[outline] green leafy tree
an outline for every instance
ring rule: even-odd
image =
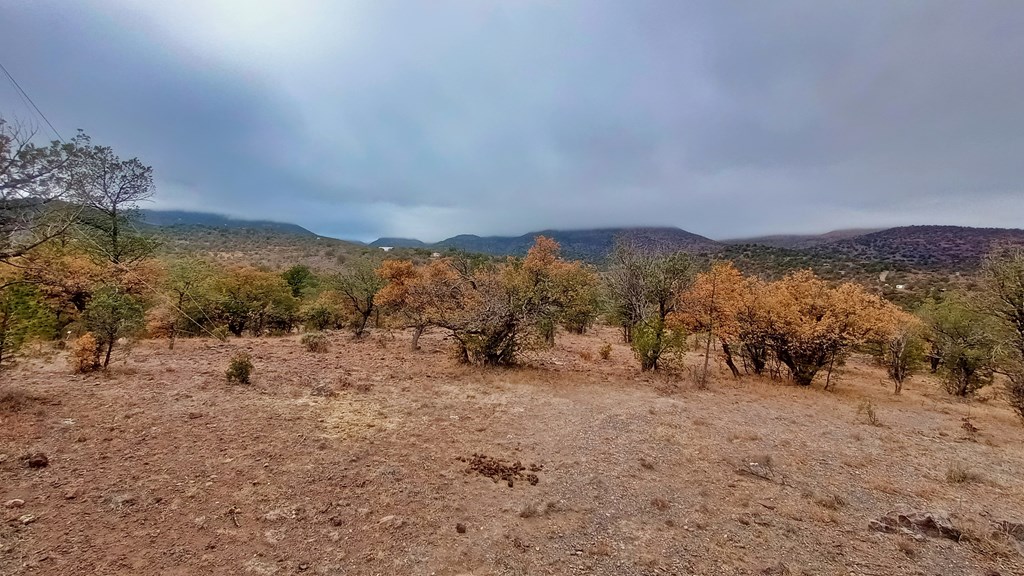
[[[82,316],[82,323],[86,330],[93,334],[103,354],[102,366],[106,368],[109,363],[112,351],[119,339],[131,337],[139,333],[144,327],[144,306],[138,299],[113,286],[103,286],[94,293]]]
[[[941,301],[925,303],[919,314],[927,325],[934,348],[933,353],[939,358],[939,369],[944,377],[945,390],[955,396],[966,397],[992,382],[996,364],[998,340],[991,317],[966,304],[965,296],[954,294]]]
[[[53,338],[57,329],[56,315],[42,304],[42,298],[35,286],[25,283],[12,283],[0,291],[0,369],[14,358],[25,341],[32,337]]]
[[[1024,419],[1024,246],[1005,246],[994,251],[986,258],[981,272],[982,294],[981,304],[984,310],[992,316],[999,330],[1000,339],[1007,344],[1000,348],[999,364],[1007,376],[1007,392],[1010,403],[1020,416]]]
[[[607,288],[614,311],[614,316],[620,324],[624,337],[631,345],[644,371],[657,369],[663,353],[679,346],[685,341],[665,321],[675,311],[683,293],[689,289],[695,278],[697,268],[692,256],[681,252],[665,255],[660,255],[634,243],[619,240],[614,248],[610,268],[606,278]],[[639,327],[642,331],[642,338],[634,338],[634,331]]]
[[[286,332],[291,330],[298,318],[299,302],[292,296],[291,289],[279,274],[250,267],[239,267],[231,270],[218,280],[215,289],[218,316],[234,336],[242,336],[245,330],[258,337],[266,332]]]
[[[296,264],[281,274],[290,287],[294,297],[300,298],[306,295],[318,285],[318,279],[308,266],[301,264]]]
[[[338,276],[333,279],[334,288],[347,299],[355,313],[355,317],[352,323],[354,335],[358,338],[364,335],[369,320],[375,311],[374,298],[378,292],[387,282],[377,274],[374,262],[365,256],[348,262],[345,269]]]

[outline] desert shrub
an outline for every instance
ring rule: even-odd
[[[992,325],[992,319],[968,305],[964,296],[954,295],[940,302],[930,302],[923,307],[920,313],[928,328],[943,379],[944,388],[949,394],[962,397],[970,396],[979,389],[991,383],[993,379],[998,347],[997,328]]]
[[[17,354],[22,345],[31,337],[49,338],[56,332],[57,323],[54,314],[41,303],[41,295],[35,287],[25,284],[15,283],[0,289],[0,369]],[[6,280],[0,275],[0,286]]]
[[[612,348],[611,344],[605,342],[599,349],[598,353],[602,360],[607,360],[611,357]]]
[[[874,404],[869,400],[865,400],[858,406],[858,414],[862,414],[870,425],[875,426],[883,426],[877,414]]]
[[[342,295],[354,313],[350,319],[349,325],[357,339],[365,334],[369,320],[376,310],[375,297],[378,291],[385,286],[385,280],[378,275],[375,264],[371,259],[364,257],[347,263],[342,272],[330,280],[331,285]]]
[[[94,371],[101,367],[101,362],[100,358],[102,351],[101,347],[99,343],[92,333],[88,332],[76,338],[71,347],[71,358],[75,372],[80,373],[86,373]]]
[[[643,371],[658,369],[659,363],[664,355],[669,352],[680,353],[685,352],[686,342],[686,336],[682,331],[666,329],[662,319],[654,317],[645,320],[633,326],[631,347]]]
[[[900,311],[892,317],[892,320],[882,333],[876,348],[876,358],[885,369],[890,380],[894,385],[894,394],[900,394],[904,383],[921,365],[925,357],[925,351],[924,342],[920,335],[921,327],[920,322],[910,315]]]
[[[384,285],[375,291],[374,301],[402,325],[415,329],[413,343],[425,327],[434,326],[448,330],[456,344],[456,358],[461,362],[485,365],[514,365],[522,351],[531,347],[552,343],[558,324],[570,324],[574,330],[582,330],[592,317],[597,281],[594,271],[578,262],[568,262],[560,258],[558,243],[540,236],[524,258],[514,258],[495,264],[465,255],[434,259],[420,267],[410,262],[388,261],[375,272]],[[361,299],[349,298],[361,314],[370,308],[357,306]]]
[[[583,350],[579,352],[579,356],[584,362],[589,362],[593,360],[593,354],[588,350]]]
[[[301,342],[308,351],[315,353],[324,353],[328,351],[329,345],[328,339],[324,334],[317,332],[309,333],[302,335]]]
[[[858,285],[847,283],[834,287],[817,277],[808,269],[785,276],[782,280],[771,283],[765,301],[771,313],[767,328],[767,343],[777,359],[787,368],[793,381],[800,385],[809,386],[818,372],[827,368],[830,373],[836,362],[841,361],[852,347],[876,338],[878,332],[896,310],[894,306],[869,293]]]
[[[229,383],[247,384],[251,384],[251,374],[254,367],[249,354],[245,351],[239,351],[232,356],[229,366],[226,372],[226,378]]]
[[[620,240],[612,252],[606,284],[612,316],[621,327],[624,340],[631,345],[643,371],[658,369],[660,354],[671,349],[674,324],[667,321],[681,303],[681,296],[693,283],[696,267],[692,258],[684,253],[661,255],[628,240]]]
[[[109,364],[113,348],[119,339],[132,337],[145,328],[144,308],[139,300],[117,287],[106,286],[97,290],[82,314],[82,323],[86,330],[92,333],[102,352],[102,367],[106,368]]]

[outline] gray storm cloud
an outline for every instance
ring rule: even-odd
[[[153,165],[158,177],[157,206],[293,221],[325,234],[354,239],[399,234],[433,240],[458,233],[505,234],[541,229],[644,224],[675,225],[716,238],[865,226],[930,223],[1020,227],[1023,221],[1024,71],[1015,61],[1024,51],[1024,4],[1010,1],[708,2],[578,0],[561,2],[245,2],[231,0],[149,3],[109,0],[76,3],[17,0],[0,8],[0,57],[62,133],[82,127],[97,140]],[[0,86],[0,112],[7,116],[30,116],[13,90]]]

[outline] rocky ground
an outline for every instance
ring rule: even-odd
[[[62,354],[45,351],[4,374],[0,393],[0,574],[311,574],[334,575],[719,574],[1024,575],[1024,427],[999,399],[960,404],[944,396],[930,377],[915,378],[901,396],[892,396],[881,371],[856,358],[846,368],[835,391],[796,388],[786,383],[718,373],[709,390],[696,390],[681,370],[674,375],[642,375],[612,329],[598,329],[585,336],[562,336],[554,350],[533,353],[522,370],[485,370],[455,365],[440,334],[425,335],[422,352],[407,351],[406,334],[375,335],[358,342],[334,333],[328,353],[307,353],[297,338],[179,341],[174,351],[157,341],[142,342],[104,374],[72,375]],[[230,357],[238,349],[250,350],[256,367],[252,386],[228,385],[223,376]],[[609,361],[596,353],[604,342],[615,343]]]

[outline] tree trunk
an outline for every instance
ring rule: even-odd
[[[420,349],[418,342],[419,339],[425,330],[426,326],[415,326],[413,335],[411,343],[411,350],[415,351]]]
[[[113,338],[110,338],[106,346],[105,357],[103,363],[103,368],[106,369],[109,363],[112,351],[115,341]]]
[[[738,378],[740,376],[740,372],[734,362],[734,361],[729,344],[724,340],[720,340],[721,345],[726,364],[729,368],[734,378]]]
[[[824,390],[828,390],[831,383],[831,377],[833,370],[835,355],[834,351],[830,357],[825,386],[824,385]]]

